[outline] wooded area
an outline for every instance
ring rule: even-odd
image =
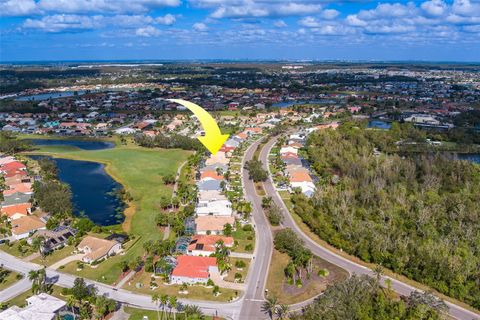
[[[378,263],[396,272],[426,284],[445,294],[462,300],[475,307],[480,308],[480,180],[480,166],[464,161],[457,160],[451,155],[428,153],[407,153],[397,154],[397,141],[418,141],[424,137],[409,125],[395,125],[390,131],[361,129],[354,124],[345,124],[336,131],[326,130],[310,135],[307,146],[307,155],[320,180],[320,186],[314,196],[309,199],[300,194],[293,195],[294,210],[316,234],[333,245],[359,257],[364,261]]]

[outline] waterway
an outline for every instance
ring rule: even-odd
[[[26,141],[30,142],[34,145],[39,146],[70,146],[79,148],[85,150],[99,150],[113,148],[115,143],[105,141],[91,140],[84,140],[62,139],[26,139]]]
[[[86,93],[86,91],[81,90],[79,91],[70,91],[54,92],[37,94],[25,96],[21,96],[14,99],[20,101],[40,101],[58,98],[70,97],[76,95],[82,95]]]
[[[65,159],[48,157],[56,163],[58,170],[59,179],[70,186],[72,193],[72,200],[74,208],[74,214],[79,215],[83,213],[91,219],[96,224],[105,226],[122,223],[124,219],[123,213],[125,206],[122,200],[118,197],[117,192],[122,186],[106,173],[104,165],[100,163],[87,161]],[[113,143],[100,141],[79,140],[45,139],[31,139],[32,143],[39,145],[65,145],[74,146],[86,150],[100,150],[114,147]],[[31,158],[38,159],[46,156],[36,155],[32,155]]]

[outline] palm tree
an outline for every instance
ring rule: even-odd
[[[72,296],[74,295],[69,295],[67,299],[67,306],[71,308],[73,315],[74,319],[76,318],[75,311],[75,305],[76,301],[74,297]]]
[[[28,275],[28,278],[31,282],[32,280],[32,291],[35,295],[38,292],[39,288],[39,282],[38,284],[39,278],[39,271],[35,270],[31,270]]]
[[[170,312],[171,313],[172,309],[171,311],[172,307],[174,310],[173,314],[174,320],[176,320],[177,304],[177,297],[175,296],[170,296],[169,300]]]
[[[203,313],[199,307],[195,305],[186,305],[184,311],[185,315],[185,319],[203,319],[204,317]]]
[[[273,316],[276,310],[277,302],[278,301],[276,297],[274,296],[270,296],[272,297],[267,297],[266,301],[262,304],[262,308],[261,309],[263,312],[268,314],[271,319],[273,319]]]
[[[286,319],[286,317],[288,314],[289,310],[289,306],[285,304],[282,304],[278,306],[275,311],[279,318],[280,319]]]
[[[162,305],[163,314],[166,319],[166,306],[169,299],[169,296],[165,294],[163,294],[160,296],[160,300]],[[162,318],[163,320],[163,315]]]
[[[34,237],[32,241],[32,248],[39,253],[42,259],[42,262],[44,259],[44,255],[42,249],[42,247],[44,239],[43,237]]]
[[[159,293],[154,293],[151,298],[153,303],[157,306],[157,318],[158,320],[160,319],[159,310],[159,304],[160,298],[158,294]]]

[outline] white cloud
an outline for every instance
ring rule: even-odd
[[[368,24],[366,21],[359,19],[357,15],[355,14],[351,15],[348,15],[346,19],[347,24],[348,24],[351,26],[360,27],[364,27],[368,25]]]
[[[480,3],[473,3],[469,0],[454,0],[452,7],[452,12],[455,14],[465,16],[480,16]]]
[[[204,23],[195,23],[192,27],[195,31],[202,32],[204,32],[208,30],[208,26]]]
[[[138,13],[147,12],[152,9],[160,7],[175,7],[181,4],[181,0],[41,0],[37,1],[31,0],[2,0],[0,3],[0,11],[2,15],[17,16],[23,16],[33,14],[57,13],[70,14],[99,13],[106,13],[110,14],[115,13]]]
[[[327,9],[322,11],[320,16],[324,19],[330,20],[334,19],[339,16],[340,12],[334,9]]]
[[[36,12],[37,10],[36,4],[34,0],[8,0],[4,1],[0,1],[0,16],[24,16],[32,14]]]
[[[81,31],[92,30],[101,27],[103,24],[103,16],[92,16],[70,15],[63,15],[56,15],[46,16],[40,19],[27,19],[23,24],[23,28],[28,29],[37,29],[46,32],[76,32]]]
[[[157,23],[164,25],[168,25],[168,26],[172,25],[176,22],[176,18],[174,15],[170,14],[166,14],[166,15],[162,17],[158,17],[155,19]]]
[[[274,26],[279,28],[283,28],[289,26],[282,20],[278,20],[274,22]]]
[[[312,28],[320,27],[321,25],[321,24],[318,20],[313,17],[309,16],[306,17],[299,20],[299,24],[302,26]]]
[[[233,0],[229,1],[209,0],[191,0],[190,2],[199,7],[204,8],[210,8],[215,10],[210,15],[211,18],[219,19],[224,18],[252,18],[289,16],[298,16],[315,13],[321,10],[321,5],[303,1],[302,0],[290,2],[259,0]]]
[[[425,2],[421,4],[421,8],[424,10],[427,15],[434,16],[440,16],[444,14],[447,9],[447,7],[446,3],[442,0],[431,0]]]
[[[150,37],[159,36],[161,33],[161,31],[156,28],[152,26],[145,26],[147,27],[139,28],[137,29],[135,33],[137,36],[146,37]]]

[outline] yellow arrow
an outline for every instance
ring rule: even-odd
[[[205,132],[205,136],[201,137],[198,137],[199,141],[214,155],[217,153],[229,136],[228,134],[222,134],[214,118],[206,111],[201,107],[191,102],[185,100],[179,99],[167,99],[167,101],[175,102],[187,108],[196,115],[202,126]]]

